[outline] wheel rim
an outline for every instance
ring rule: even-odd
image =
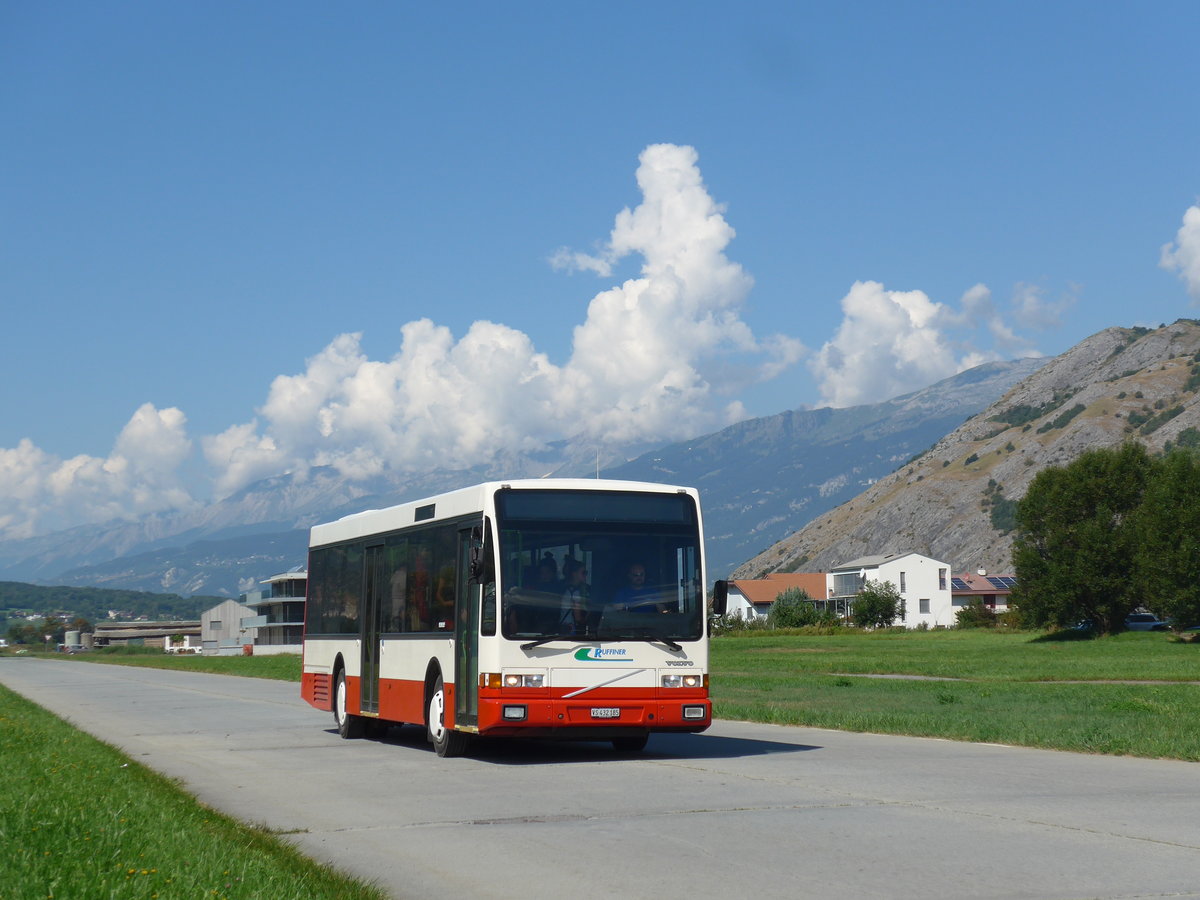
[[[337,683],[335,707],[335,715],[339,725],[345,721],[346,707],[346,696],[347,692],[346,683],[344,677],[340,677]]]
[[[443,715],[444,711],[444,694],[443,690],[437,690],[432,695],[429,708],[429,732],[435,742],[440,742],[443,738],[445,732]]]

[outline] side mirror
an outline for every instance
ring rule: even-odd
[[[491,547],[491,530],[475,526],[472,530],[468,557],[469,579],[471,583],[486,584],[494,580],[494,570]]]
[[[469,579],[470,583],[480,583],[480,578],[483,568],[480,548],[474,546],[469,549]]]
[[[728,599],[728,582],[724,580],[717,580],[714,585],[712,610],[715,615],[721,616],[726,615]]]

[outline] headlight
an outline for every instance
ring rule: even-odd
[[[545,679],[545,674],[528,674],[508,673],[503,676],[503,686],[507,688],[543,688]]]
[[[703,683],[703,676],[699,674],[692,674],[670,673],[661,676],[661,684],[663,688],[678,688],[682,687],[691,688],[701,687]]]

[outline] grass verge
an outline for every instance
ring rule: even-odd
[[[115,749],[83,733],[6,688],[0,688],[0,845],[6,849],[0,896],[18,898],[233,898],[384,900],[387,895],[307,858],[264,829],[248,828],[197,803],[170,780],[128,759]]]
[[[1172,642],[1163,634],[1132,633],[1088,641],[1046,641],[1034,635],[948,632],[718,638],[713,641],[712,678],[715,713],[718,717],[847,730],[1001,743],[1072,751],[1200,761],[1200,682],[1200,645]]]
[[[112,647],[81,653],[67,657],[62,654],[48,653],[44,657],[105,664],[115,664],[263,678],[299,682],[301,677],[301,657],[297,654],[285,654],[250,656],[208,656],[184,654],[167,654],[158,649],[138,647]]]

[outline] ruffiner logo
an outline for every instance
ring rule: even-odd
[[[629,661],[628,651],[624,648],[590,648],[584,647],[578,649],[574,655],[575,659],[583,661],[611,661],[622,660]]]

